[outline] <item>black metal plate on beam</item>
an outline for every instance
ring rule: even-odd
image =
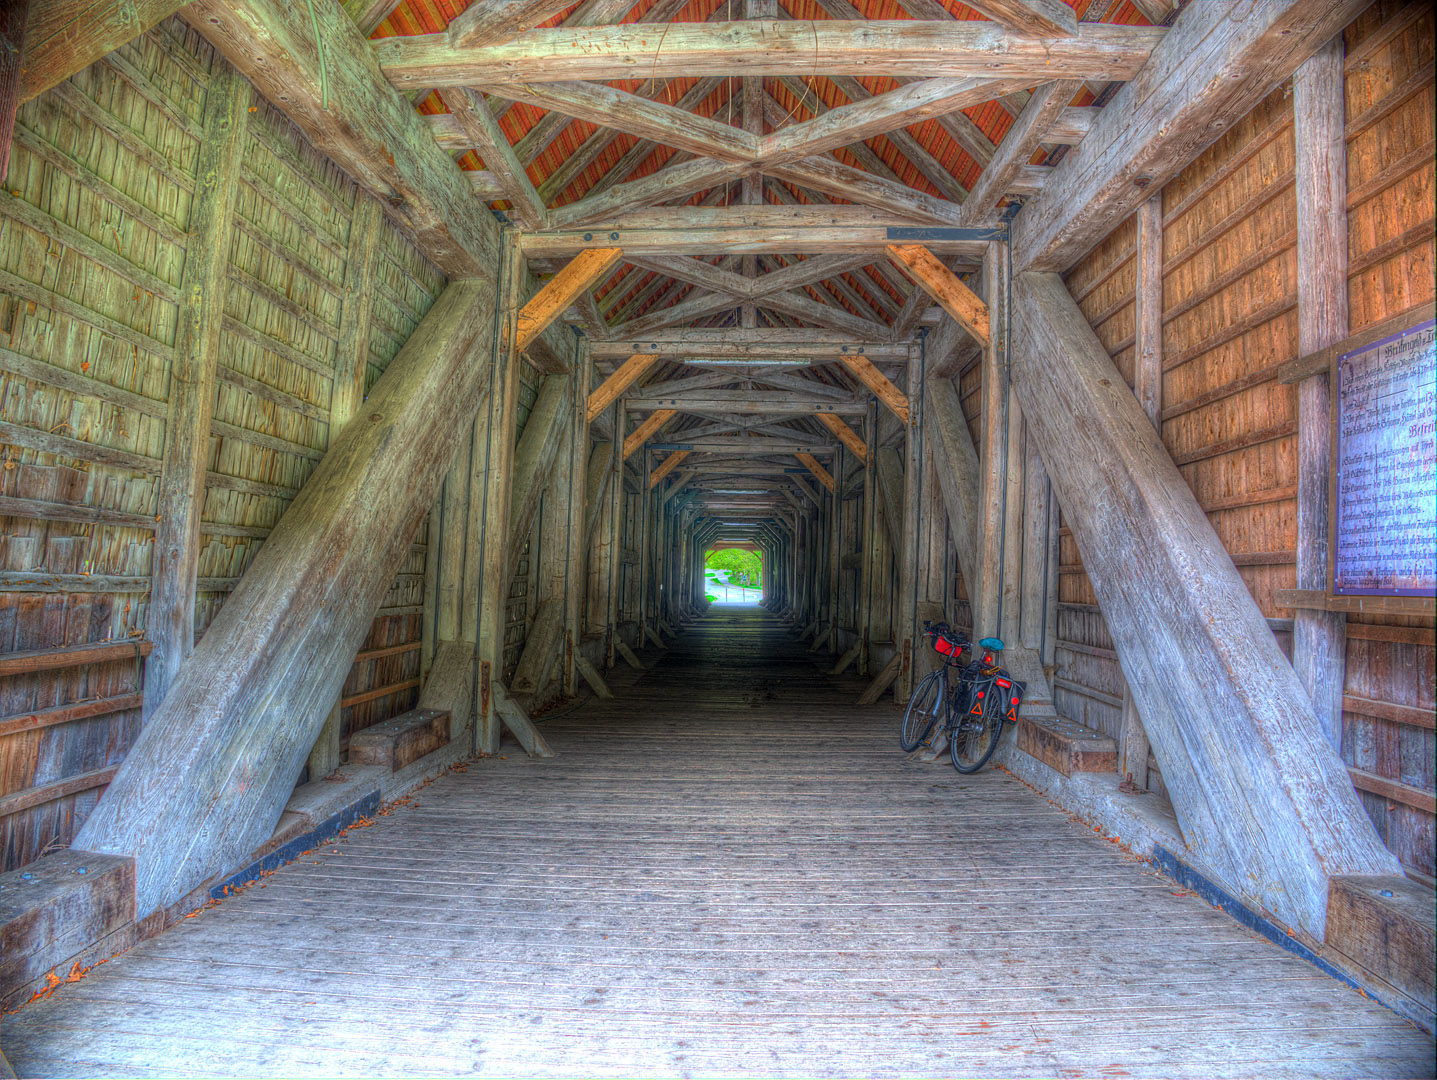
[[[922,242],[986,242],[1007,240],[1008,228],[909,227],[891,226],[886,229],[886,236],[889,241]]]

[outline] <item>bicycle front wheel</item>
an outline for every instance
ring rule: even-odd
[[[912,752],[926,739],[941,716],[944,700],[944,672],[941,668],[924,678],[911,697],[900,732],[900,746],[906,752]]]
[[[965,774],[975,773],[990,759],[998,744],[1004,718],[1004,696],[990,682],[986,685],[980,713],[967,712],[959,721],[950,745],[952,761],[956,770]]]

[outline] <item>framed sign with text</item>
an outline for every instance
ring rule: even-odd
[[[1432,597],[1437,590],[1437,356],[1434,352],[1434,321],[1429,321],[1334,356],[1330,375],[1333,443],[1332,495],[1330,506],[1332,596]]]

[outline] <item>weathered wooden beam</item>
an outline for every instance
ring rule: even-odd
[[[886,248],[890,260],[912,277],[916,284],[932,297],[983,347],[988,347],[990,334],[988,306],[976,295],[931,252],[921,244],[901,245],[890,244]]]
[[[492,215],[477,208],[470,181],[434,141],[411,103],[384,81],[369,43],[337,3],[296,4],[278,0],[197,0],[186,8],[186,19],[270,101],[275,102],[317,148],[379,200],[388,214],[411,234],[424,254],[449,276],[491,276],[498,253],[498,229]],[[318,57],[322,41],[325,63]]]
[[[509,482],[511,500],[505,548],[505,588],[512,582],[536,516],[541,498],[549,483],[568,423],[572,379],[567,375],[550,375],[545,377],[514,451]]]
[[[1160,188],[1239,120],[1370,5],[1363,0],[1211,0],[1187,5],[1140,74],[1104,107],[1078,154],[1071,154],[1056,168],[1045,192],[1025,206],[1013,223],[1014,270],[1064,270],[1132,214],[1147,196],[1147,188]]]
[[[19,71],[18,102],[23,104],[141,35],[186,5],[174,0],[29,0],[27,12],[25,3],[14,4],[10,17],[18,17],[13,33],[26,42],[23,69]]]
[[[545,207],[507,138],[481,95],[470,88],[457,87],[440,90],[440,96],[471,146],[476,149],[519,223],[529,229],[541,228],[545,217]]]
[[[866,355],[849,354],[839,357],[842,364],[861,382],[878,397],[881,402],[905,425],[909,422],[909,398],[890,381],[873,363]]]
[[[589,288],[620,260],[623,251],[613,247],[587,249],[580,252],[533,297],[526,302],[517,317],[515,328],[517,350],[522,351],[572,303],[580,293]]]
[[[835,489],[835,481],[833,475],[826,470],[811,454],[800,451],[794,455],[819,481],[826,488],[832,493]]]
[[[525,710],[514,701],[501,682],[496,679],[490,683],[490,692],[494,708],[499,718],[515,737],[528,755],[532,757],[545,758],[555,757],[555,753],[534,724]]]
[[[658,432],[660,428],[677,414],[677,410],[665,409],[654,412],[645,420],[623,441],[623,457],[625,461],[634,453],[639,450],[648,439]]]
[[[976,600],[981,590],[981,563],[979,559],[979,526],[980,520],[979,487],[980,463],[956,389],[950,380],[930,376],[925,387],[925,440],[934,464],[961,573],[971,600]]]
[[[210,430],[215,398],[231,231],[238,192],[252,90],[233,68],[221,61],[214,70],[207,92],[186,258],[181,280],[158,497],[147,626],[154,648],[146,667],[144,716],[149,718],[160,705],[193,647],[201,516],[210,451]]]
[[[471,48],[511,41],[520,34],[537,26],[571,6],[566,0],[475,0],[451,20],[445,33],[456,47]]]
[[[653,489],[667,477],[679,463],[683,461],[692,452],[684,450],[670,452],[652,472],[649,477],[648,488]]]
[[[596,359],[622,359],[640,351],[662,357],[728,359],[754,363],[816,357],[832,361],[846,354],[862,355],[875,362],[907,361],[909,344],[873,343],[850,336],[838,335],[815,329],[771,328],[750,330],[737,328],[714,329],[694,328],[671,328],[641,340],[616,336],[612,340],[591,342],[591,355]]]
[[[1305,356],[1344,340],[1348,333],[1348,235],[1344,57],[1343,38],[1338,34],[1298,68],[1293,80],[1297,230],[1298,352]],[[1297,386],[1297,589],[1326,590],[1330,584],[1329,526],[1332,430],[1330,375],[1324,371],[1304,378]],[[1294,613],[1292,663],[1308,693],[1329,744],[1339,749],[1342,739],[1347,617],[1341,612],[1299,608]]]
[[[856,432],[834,411],[819,411],[816,418],[834,433],[849,450],[854,453],[860,462],[866,462],[868,458],[868,446],[860,435]],[[856,415],[866,415],[868,410],[866,404],[861,403]]]
[[[1009,33],[1023,37],[1037,39],[1071,37],[1077,34],[1078,23],[1074,10],[1061,0],[974,0],[969,6],[1005,28]]]
[[[638,353],[631,356],[598,387],[588,397],[587,412],[590,423],[596,418],[615,400],[651,367],[659,358],[658,353]]]
[[[1059,278],[1052,274],[1024,274],[1014,279],[1014,302],[1025,318],[1016,320],[1012,380],[1031,434],[1037,439],[1163,771],[1163,777],[1190,848],[1236,896],[1321,940],[1323,934],[1329,876],[1398,873],[1398,864],[1372,828],[1340,760],[1315,723],[1309,699],[1212,527],[1151,425]]]
[[[0,178],[4,178],[7,174],[16,111],[19,105],[22,88],[22,66],[29,8],[40,0],[12,0],[0,9]]]
[[[747,207],[654,207],[596,219],[584,229],[552,226],[546,231],[523,235],[524,252],[531,257],[570,255],[587,249],[620,246],[628,255],[808,253],[840,252],[869,253],[880,259],[887,245],[895,240],[889,233],[894,213],[862,206],[767,206]],[[934,236],[924,241],[931,250],[980,259],[990,236],[985,233]],[[560,215],[551,211],[551,221],[557,221]],[[658,185],[655,192],[662,194],[665,186]],[[683,193],[674,189],[671,193],[676,198]]]
[[[483,398],[493,294],[490,286],[478,281],[450,284],[373,388],[365,407],[366,422],[348,424],[278,523],[184,666],[75,840],[76,848],[133,856],[136,860],[138,910],[142,917],[181,897],[215,874],[240,864],[273,830],[318,731],[438,489],[439,483]]]
[[[664,447],[686,449],[706,453],[721,453],[739,455],[762,455],[785,456],[802,451],[814,454],[827,454],[833,451],[834,446],[816,438],[806,438],[795,432],[801,437],[789,440],[765,436],[720,436],[696,438],[676,436],[674,443],[660,444],[655,449]]]
[[[959,220],[964,227],[997,223],[995,208],[999,200],[1013,191],[1014,184],[1043,142],[1051,142],[1050,130],[1082,87],[1081,81],[1059,80],[1037,88],[1002,140],[993,158],[980,175],[961,210]]]
[[[866,410],[865,403],[857,401],[839,402],[825,397],[803,396],[792,390],[764,391],[760,390],[698,391],[681,394],[663,394],[661,384],[626,399],[627,407],[633,410],[673,409],[691,413],[731,413],[737,415],[761,414],[787,416],[810,415],[821,413],[839,413],[847,415],[862,415]]]
[[[564,605],[562,597],[548,597],[540,603],[527,635],[521,655],[509,688],[512,693],[534,694],[541,690],[547,683],[552,670],[563,629]]]
[[[1160,30],[1085,23],[1074,36],[1041,41],[1015,35],[991,24],[953,21],[824,20],[795,22],[757,20],[749,22],[674,23],[665,28],[663,49],[656,49],[651,28],[625,25],[573,29],[530,30],[508,44],[469,48],[456,47],[445,34],[389,38],[374,43],[384,74],[401,90],[490,82],[533,83],[580,80],[602,82],[631,78],[640,65],[648,77],[819,75],[1016,78],[1039,82],[1061,77],[1121,82],[1135,77],[1165,33]]]

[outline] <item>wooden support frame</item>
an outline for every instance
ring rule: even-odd
[[[799,452],[794,455],[830,493],[834,492],[836,487],[834,478],[812,455],[805,452]]]
[[[524,304],[515,321],[515,348],[522,353],[583,291],[589,288],[617,263],[623,254],[619,248],[593,248],[580,252],[533,297]]]
[[[659,353],[637,353],[628,357],[625,362],[587,396],[587,420],[591,423],[659,360]]]
[[[453,87],[440,90],[440,96],[469,142],[476,148],[509,204],[511,212],[522,226],[529,229],[540,229],[545,219],[545,207],[507,138],[481,95],[467,87]]]
[[[686,450],[671,451],[658,466],[650,474],[648,485],[648,489],[654,488],[666,478],[691,452]]]
[[[623,459],[626,460],[643,447],[644,443],[654,435],[671,419],[678,414],[676,409],[661,409],[652,413],[630,434],[623,440]]]
[[[838,415],[831,411],[818,411],[815,417],[835,435],[848,450],[853,453],[860,462],[866,463],[869,455],[867,443]],[[866,416],[869,406],[863,402],[861,414]]]
[[[841,363],[864,385],[906,426],[909,422],[910,417],[909,398],[905,393],[897,388],[866,355],[844,355],[839,358]]]
[[[891,262],[906,273],[966,330],[980,346],[986,348],[990,339],[990,318],[988,305],[976,295],[931,252],[920,244],[904,245],[889,244],[885,249]]]

